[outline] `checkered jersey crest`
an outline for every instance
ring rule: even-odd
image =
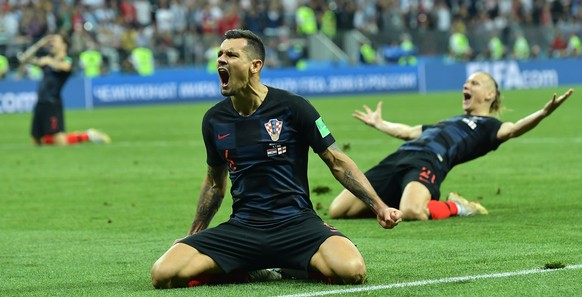
[[[265,128],[273,141],[277,141],[279,138],[282,128],[283,122],[276,119],[271,119],[266,123],[264,124]]]

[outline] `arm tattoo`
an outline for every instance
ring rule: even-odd
[[[347,169],[343,175],[344,186],[357,197],[367,205],[370,209],[375,209],[376,202],[369,194],[369,193],[361,182],[353,176],[351,170]]]
[[[366,177],[359,170],[353,161],[343,153],[335,143],[327,148],[329,149],[319,154],[332,171],[337,180],[348,190],[367,205],[371,209],[375,211],[377,202],[374,197],[372,190],[365,182]]]
[[[209,167],[208,170],[206,179],[202,186],[196,212],[195,218],[193,222],[191,231],[196,232],[207,228],[207,227],[218,210],[224,198],[226,186],[226,167],[221,167],[217,168]]]

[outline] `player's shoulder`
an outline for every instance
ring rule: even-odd
[[[283,104],[290,107],[296,107],[300,108],[306,105],[310,105],[309,101],[306,98],[291,91],[277,88],[268,86],[268,92],[267,96],[269,96],[272,103],[277,104]]]
[[[229,99],[228,97],[223,99],[216,103],[208,109],[205,113],[205,117],[210,117],[218,113],[225,112],[229,107],[231,103],[230,98]]]
[[[271,96],[281,100],[292,100],[301,99],[305,100],[305,98],[291,91],[274,87],[268,86],[267,85],[268,91],[268,96]]]

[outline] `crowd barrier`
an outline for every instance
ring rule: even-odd
[[[525,89],[554,87],[564,85],[582,84],[582,59],[540,60],[522,62],[510,61],[452,63],[442,59],[423,59],[415,66],[368,66],[318,67],[314,69],[299,70],[291,69],[264,69],[262,75],[263,83],[295,92],[308,98],[341,94],[356,94],[410,92],[432,92],[461,90],[464,82],[469,75],[480,70],[489,71],[498,81],[501,89]],[[66,85],[63,91],[63,98],[66,109],[92,108],[144,104],[217,101],[221,99],[218,75],[198,68],[157,70],[155,75],[144,77],[128,74],[112,74],[91,79],[75,75]],[[0,81],[0,113],[17,113],[30,112],[36,101],[36,93],[37,81]]]

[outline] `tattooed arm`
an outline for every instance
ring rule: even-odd
[[[214,167],[208,166],[207,176],[205,178],[202,184],[195,217],[189,230],[188,235],[196,233],[207,228],[219,208],[226,193],[227,181],[227,168],[225,164],[224,166]]]
[[[335,143],[319,154],[322,159],[327,165],[336,179],[348,190],[362,201],[376,214],[380,225],[385,228],[394,228],[401,220],[400,210],[388,207],[377,194],[365,176],[352,159],[350,158],[339,149]]]

